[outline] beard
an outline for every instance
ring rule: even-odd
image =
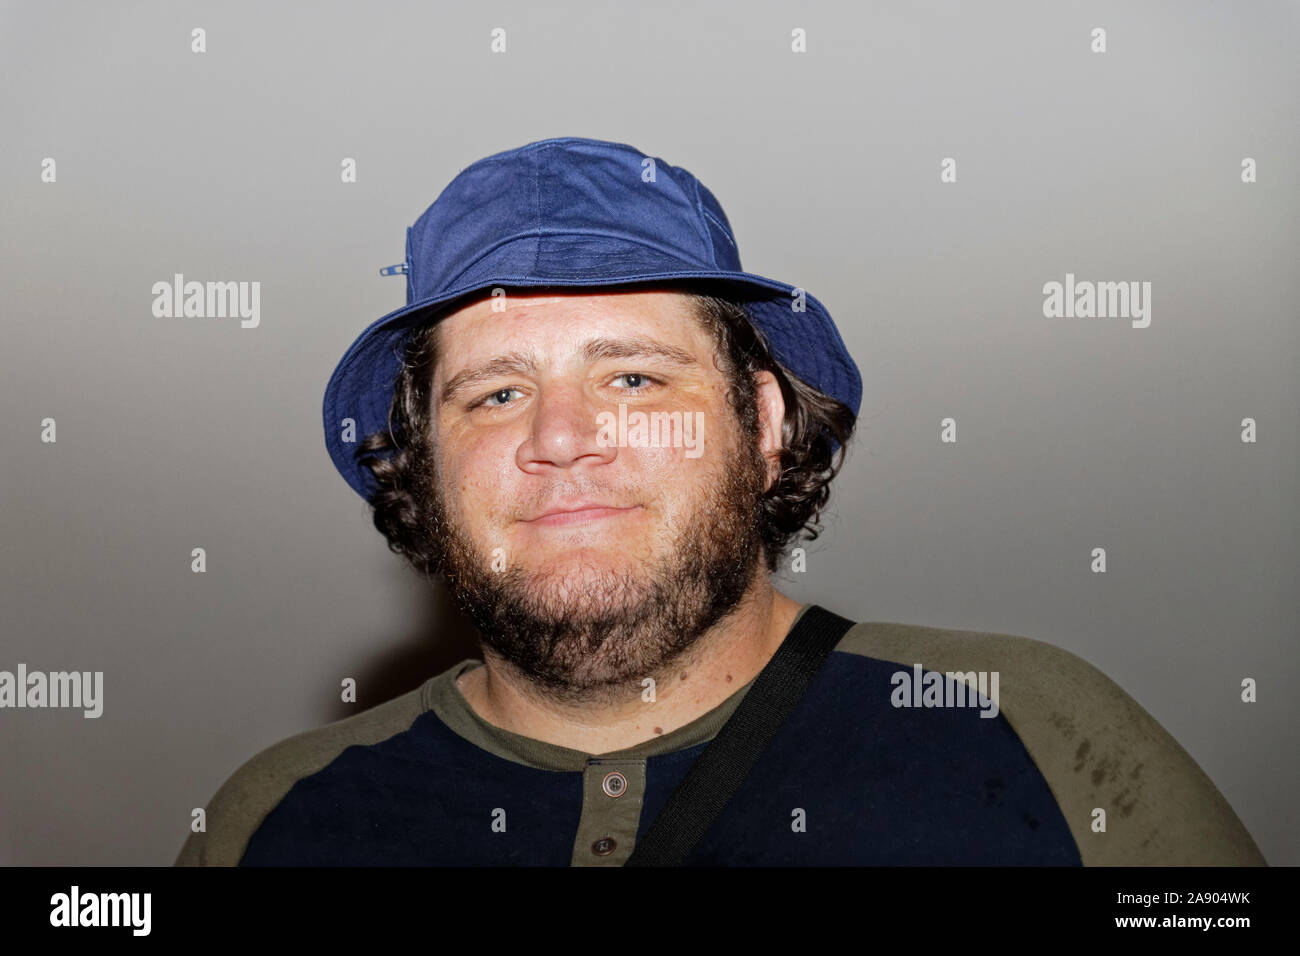
[[[593,564],[573,555],[534,570],[513,559],[504,571],[491,568],[492,546],[472,538],[447,508],[434,455],[427,455],[417,495],[430,570],[443,574],[455,602],[477,627],[483,643],[554,699],[575,702],[618,699],[649,675],[658,680],[709,630],[733,610],[750,589],[763,554],[760,526],[768,465],[758,449],[756,435],[716,458],[721,474],[701,476],[688,510],[652,530],[662,547],[645,560],[629,560],[616,566],[603,546]],[[565,489],[600,494],[601,488]],[[609,532],[598,535],[607,544]]]

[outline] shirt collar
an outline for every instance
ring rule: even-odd
[[[489,723],[474,711],[457,686],[458,677],[467,671],[484,665],[481,660],[467,659],[428,681],[423,688],[423,704],[426,711],[431,710],[451,730],[472,744],[499,757],[539,769],[558,771],[583,771],[592,759],[610,760],[623,758],[642,759],[686,749],[712,739],[730,717],[756,679],[752,679],[712,709],[679,728],[624,749],[597,755],[524,736]],[[810,605],[804,604],[796,616],[796,623]]]

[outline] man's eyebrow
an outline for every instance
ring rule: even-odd
[[[515,374],[530,374],[536,369],[536,361],[532,354],[515,351],[494,358],[474,368],[464,370],[451,377],[444,385],[440,392],[440,403],[445,404],[452,400],[458,393],[479,382],[500,376]]]
[[[700,367],[700,362],[690,353],[680,348],[638,336],[618,339],[600,338],[588,340],[581,349],[584,361],[591,362],[606,359],[655,358],[680,367]],[[460,392],[476,384],[493,378],[515,374],[534,374],[537,364],[534,352],[513,351],[493,358],[482,364],[455,374],[445,383],[439,394],[440,403],[444,404],[450,401]]]

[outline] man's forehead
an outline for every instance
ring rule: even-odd
[[[458,309],[439,321],[439,375],[454,375],[468,364],[492,358],[505,351],[562,351],[590,361],[658,352],[682,365],[710,344],[701,327],[693,301],[684,294],[668,290],[621,293],[513,294],[500,298],[484,297]]]

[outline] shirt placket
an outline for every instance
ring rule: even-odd
[[[588,759],[583,775],[583,805],[573,849],[571,866],[622,866],[632,853],[637,833],[646,784],[646,760],[629,758],[607,759],[593,757]]]

